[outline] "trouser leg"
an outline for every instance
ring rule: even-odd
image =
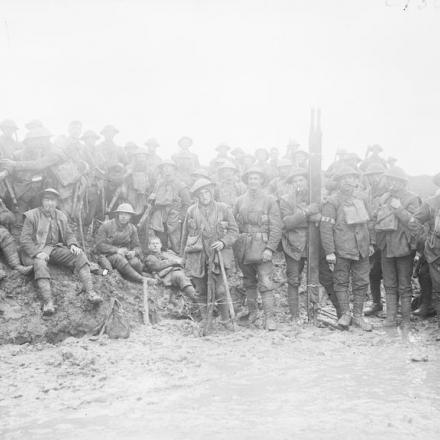
[[[285,254],[286,264],[286,271],[288,287],[287,288],[287,300],[290,314],[293,319],[297,319],[299,316],[299,296],[298,292],[300,283],[300,274],[304,266],[304,260],[302,259],[298,261],[289,256],[290,255]]]
[[[29,274],[32,270],[32,266],[23,266],[21,263],[17,248],[16,242],[11,234],[7,229],[0,225],[0,246],[2,250],[7,263],[12,269],[17,270],[20,274],[25,275]]]
[[[386,296],[386,312],[387,316],[385,322],[383,326],[392,327],[396,326],[397,322],[396,320],[397,316],[397,305],[398,299],[397,295],[398,287],[397,270],[395,258],[390,258],[382,256],[382,271],[383,275],[384,285]]]
[[[257,265],[258,283],[258,288],[261,294],[264,314],[265,316],[265,326],[266,330],[276,330],[276,323],[274,317],[275,299],[273,293],[273,285],[271,279],[273,271],[273,265],[272,261],[267,261],[269,262],[264,262]]]
[[[128,260],[124,256],[117,254],[113,254],[108,256],[107,257],[113,268],[117,269],[123,277],[131,281],[139,283],[143,283],[144,278],[130,265]]]
[[[249,312],[249,316],[248,318],[250,323],[254,322],[257,318],[258,313],[257,296],[258,298],[257,285],[257,273],[255,265],[249,264],[244,264],[239,262],[239,267],[243,274],[243,286],[245,290],[246,297],[246,301],[248,308]]]
[[[431,276],[432,284],[432,302],[437,314],[437,318],[439,327],[440,327],[440,261],[439,259],[429,264],[429,268]]]
[[[351,320],[351,316],[350,312],[348,291],[349,285],[349,279],[352,260],[337,256],[336,262],[333,275],[335,294],[337,298],[341,311],[341,317],[337,323],[343,328],[347,328],[350,324]]]
[[[366,316],[374,315],[379,312],[383,310],[381,299],[381,289],[380,291],[382,277],[381,256],[381,252],[378,248],[370,258],[370,272],[369,276],[372,301],[372,305],[364,311]]]
[[[407,256],[396,258],[396,263],[398,283],[398,290],[400,298],[401,303],[402,321],[403,326],[410,326],[411,309],[412,289],[411,282],[413,257],[410,255]]]
[[[353,306],[353,325],[359,327],[363,330],[368,331],[372,330],[372,325],[363,319],[363,308],[368,288],[369,280],[369,275],[370,265],[368,257],[365,258],[360,258],[360,260],[353,262],[351,271],[352,275]]]

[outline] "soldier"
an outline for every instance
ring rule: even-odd
[[[209,279],[211,278],[215,291],[215,295],[222,322],[226,327],[230,329],[230,319],[228,306],[226,298],[226,292],[219,265],[219,259],[217,253],[221,252],[223,259],[225,270],[230,268],[232,261],[232,246],[238,236],[238,228],[231,209],[224,203],[215,201],[213,195],[214,185],[210,180],[200,179],[191,187],[191,193],[198,201],[189,207],[183,226],[182,241],[181,249],[185,259],[185,268],[194,284],[199,297],[199,303],[202,313],[202,317],[206,318],[206,308]]]
[[[51,315],[55,312],[50,283],[50,273],[48,269],[48,263],[66,266],[77,272],[88,298],[91,303],[97,304],[102,302],[102,298],[94,291],[87,257],[79,247],[68,223],[66,215],[56,208],[59,197],[59,193],[54,189],[48,188],[43,191],[41,198],[41,206],[26,212],[20,241],[23,252],[23,260],[25,264],[33,264],[34,274],[43,302],[43,315]]]
[[[370,281],[370,288],[372,300],[372,305],[366,308],[364,312],[365,317],[366,316],[378,315],[383,309],[381,298],[382,265],[381,260],[381,250],[375,246],[375,251],[370,257],[370,273],[369,277]],[[375,212],[375,204],[378,199],[384,192],[383,175],[386,169],[380,163],[371,163],[363,174],[365,181],[366,188],[365,192],[372,212]]]
[[[54,152],[50,139],[52,135],[45,127],[35,128],[28,131],[23,142],[25,148],[16,155],[16,160],[4,160],[3,164],[12,176],[12,184],[15,197],[17,201],[17,209],[19,213],[23,213],[28,209],[38,206],[39,198],[45,184],[48,169],[60,160],[59,155]]]
[[[0,128],[3,133],[0,137],[0,158],[5,158],[12,159],[16,151],[20,149],[20,145],[17,140],[16,135],[18,128],[17,124],[12,120],[3,120],[0,124]]]
[[[237,198],[246,192],[246,187],[243,182],[237,180],[238,169],[234,163],[228,161],[221,164],[218,168],[218,180],[215,189],[215,201],[222,202],[228,205],[232,208],[236,202]]]
[[[197,180],[201,178],[213,181],[213,177],[212,174],[205,168],[201,167],[195,170],[191,173],[191,177],[192,181],[191,182],[192,186]]]
[[[416,211],[411,218],[409,223],[412,230],[420,229],[424,225],[428,225],[429,228],[424,248],[424,254],[429,266],[429,271],[431,276],[432,286],[432,303],[437,313],[438,327],[438,334],[440,334],[440,193],[438,190],[435,195],[427,199]]]
[[[269,159],[269,154],[266,148],[257,148],[255,151],[255,166],[263,170],[268,180],[269,180],[275,177],[272,173],[272,171],[268,161]]]
[[[233,157],[232,161],[235,163],[238,168],[241,174],[244,170],[244,165],[243,161],[245,154],[242,148],[238,147],[235,147],[231,152],[231,156]]]
[[[300,168],[295,168],[291,173],[288,182],[292,184],[294,189],[294,194],[290,193],[281,196],[280,201],[281,216],[283,223],[282,245],[286,261],[286,271],[288,287],[287,290],[287,297],[290,315],[293,322],[298,324],[299,314],[299,297],[298,292],[301,274],[304,268],[307,255],[308,229],[308,222],[320,222],[320,207],[316,204],[308,204],[308,184],[307,180],[308,170]]]
[[[177,168],[175,163],[169,160],[162,162],[159,166],[160,177],[149,197],[150,202],[154,204],[150,221],[150,227],[156,235],[160,238],[165,250],[169,247],[176,253],[180,254],[181,227],[187,210],[192,201],[188,190],[184,183],[178,179],[176,175]]]
[[[176,165],[179,173],[180,179],[187,185],[189,185],[191,180],[190,175],[195,169],[200,167],[199,161],[197,155],[191,152],[190,149],[193,144],[193,140],[185,135],[184,137],[180,138],[178,142],[178,146],[180,147],[180,151],[173,155],[172,158],[173,161]]]
[[[411,304],[412,289],[411,282],[413,263],[416,247],[416,239],[411,233],[409,226],[409,221],[420,205],[420,200],[417,196],[406,189],[408,179],[404,171],[395,166],[384,173],[386,187],[388,191],[381,196],[376,204],[375,220],[376,238],[377,247],[381,250],[382,269],[386,298],[387,317],[384,326],[391,327],[396,326],[398,297],[400,296],[402,317],[402,328],[408,330],[410,326]]]
[[[270,330],[276,330],[276,323],[274,319],[274,306],[273,285],[271,279],[273,268],[272,257],[277,248],[281,238],[281,230],[282,224],[278,205],[274,197],[266,193],[263,187],[268,178],[263,170],[255,166],[250,168],[243,174],[242,179],[247,185],[248,191],[235,202],[234,213],[239,228],[240,236],[234,246],[235,261],[239,264],[243,274],[243,285],[246,290],[247,302],[249,310],[249,322],[254,323],[257,317],[257,286],[262,298],[265,319],[265,329]]]
[[[279,149],[276,147],[272,147],[270,150],[270,154],[269,163],[271,167],[272,170],[274,170],[274,172],[277,172],[278,164],[280,159],[279,158]]]
[[[157,140],[153,138],[150,138],[144,143],[147,148],[147,165],[148,163],[147,170],[148,174],[149,174],[154,182],[158,176],[158,167],[162,161],[161,157],[156,153],[157,149],[159,148],[159,144]]]
[[[356,196],[355,192],[359,182],[359,172],[348,167],[340,169],[335,178],[338,185],[337,191],[327,199],[322,208],[322,215],[320,228],[322,245],[326,256],[327,263],[334,266],[334,286],[335,292],[342,314],[337,324],[343,329],[347,329],[351,323],[356,326],[366,331],[371,331],[373,326],[363,319],[363,307],[368,288],[369,278],[369,256],[373,254],[374,235],[372,233],[372,226],[369,222],[369,215],[367,203]],[[350,273],[352,278],[353,308],[353,319],[350,312],[348,292]]]
[[[268,189],[270,193],[274,195],[277,201],[279,202],[282,196],[292,193],[293,188],[292,179],[290,179],[293,166],[292,162],[287,159],[281,159],[278,163],[278,176],[270,181]]]
[[[163,285],[179,291],[186,297],[195,303],[197,302],[196,292],[189,278],[185,273],[183,269],[185,263],[183,259],[172,251],[162,251],[162,243],[158,237],[151,237],[149,244],[149,253],[145,261],[147,269],[158,276],[162,282]]]
[[[289,141],[285,148],[286,148],[286,152],[284,156],[284,159],[288,160],[293,163],[294,159],[294,155],[295,151],[299,148],[300,145],[298,141],[294,140],[289,140]]]
[[[229,152],[230,148],[227,144],[221,144],[216,147],[217,154],[215,158],[211,160],[209,167],[212,172],[216,173],[218,168],[222,163],[226,162],[230,162],[232,159],[228,154],[228,150]]]
[[[124,149],[124,158],[123,163],[126,165],[131,165],[135,159],[135,153],[139,150],[139,146],[135,143],[131,141],[130,141],[125,144]]]
[[[293,154],[293,163],[295,167],[303,168],[304,169],[308,169],[308,165],[309,153],[306,151],[302,149],[297,149]]]
[[[107,170],[116,164],[123,163],[123,153],[121,147],[117,145],[114,141],[115,136],[120,132],[112,125],[107,125],[101,130],[100,134],[105,138],[101,143],[97,145],[97,150],[103,158],[105,162],[101,165]]]
[[[15,224],[15,216],[5,205],[0,198],[0,248],[7,263],[12,269],[23,275],[27,275],[32,271],[33,267],[31,266],[23,266],[21,263],[18,252],[16,243],[14,238],[10,232],[10,228]],[[4,270],[0,267],[0,280],[5,278],[7,276]]]
[[[96,243],[95,250],[99,255],[99,263],[105,269],[111,270],[113,268],[118,270],[126,279],[139,283],[143,283],[142,268],[143,270],[142,255],[138,234],[136,228],[131,222],[132,216],[136,214],[132,206],[128,203],[123,203],[114,211],[116,217],[103,223],[98,230],[95,241]]]
[[[253,166],[255,162],[255,158],[254,156],[249,154],[245,154],[243,157],[243,162],[242,173],[243,173],[252,166]]]
[[[82,124],[79,120],[75,120],[71,122],[70,121],[68,128],[68,135],[66,141],[67,145],[73,150],[75,149],[79,152],[81,152],[83,148],[83,145],[80,139],[81,138],[82,130]]]

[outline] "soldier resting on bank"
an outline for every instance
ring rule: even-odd
[[[196,303],[196,292],[189,278],[183,271],[184,260],[172,251],[162,251],[162,245],[161,240],[157,237],[151,237],[149,244],[149,254],[145,261],[146,268],[152,273],[158,275],[164,286],[174,288],[182,292],[187,297]]]
[[[105,269],[111,270],[115,268],[126,278],[131,281],[142,283],[144,279],[142,272],[143,264],[141,260],[142,254],[138,235],[136,227],[130,222],[132,217],[135,213],[132,206],[128,203],[122,203],[114,212],[117,216],[111,220],[104,222],[100,227],[97,233],[95,250],[99,255],[98,260],[100,265]]]
[[[55,189],[49,188],[42,193],[41,206],[26,212],[20,241],[23,252],[23,261],[27,264],[33,264],[34,272],[39,291],[43,299],[43,315],[51,315],[55,312],[50,283],[51,276],[48,267],[48,263],[66,266],[77,272],[89,301],[96,304],[102,302],[102,298],[94,292],[89,266],[89,262],[83,251],[79,248],[74,235],[68,223],[66,215],[56,208],[59,198],[59,194]]]

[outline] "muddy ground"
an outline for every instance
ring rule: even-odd
[[[347,332],[310,326],[292,327],[283,311],[279,310],[280,329],[274,333],[240,327],[235,334],[217,327],[212,334],[204,338],[195,336],[195,324],[188,320],[164,320],[154,327],[137,327],[128,340],[112,340],[105,336],[99,341],[71,337],[56,345],[45,343],[1,346],[0,351],[0,438],[5,440],[20,439],[208,439],[343,439],[348,438],[437,439],[440,431],[440,365],[439,344],[431,334],[435,327],[432,320],[415,323],[415,329],[406,340],[397,330],[385,332],[378,317],[374,319],[375,330],[370,334],[353,329]]]

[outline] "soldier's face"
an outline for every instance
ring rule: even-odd
[[[49,213],[53,213],[55,210],[57,206],[57,199],[53,197],[44,197],[42,200],[42,208],[44,212]]]
[[[295,176],[292,181],[296,192],[303,192],[307,190],[307,181],[305,177],[303,176]]]
[[[152,239],[149,244],[149,250],[154,253],[158,253],[161,252],[162,244],[161,246],[161,241],[158,239]]]
[[[207,188],[202,188],[202,189],[198,191],[197,198],[198,196],[199,202],[203,205],[208,205],[212,200],[212,196],[211,191]]]
[[[131,218],[131,214],[127,213],[118,213],[118,219],[121,224],[127,224],[130,220]]]
[[[284,178],[288,176],[290,172],[290,166],[283,166],[279,168],[279,173],[280,177]]]
[[[174,167],[166,164],[162,168],[162,172],[164,176],[171,176],[174,172]]]
[[[349,175],[342,178],[340,184],[341,189],[346,192],[351,193],[353,192],[358,185],[359,181],[357,176],[353,175]]]
[[[74,139],[79,139],[81,135],[82,131],[82,125],[80,124],[74,124],[70,126],[68,131],[71,138],[72,137]]]
[[[263,182],[263,180],[262,176],[258,173],[250,173],[248,177],[248,185],[249,189],[258,189],[262,186]]]

